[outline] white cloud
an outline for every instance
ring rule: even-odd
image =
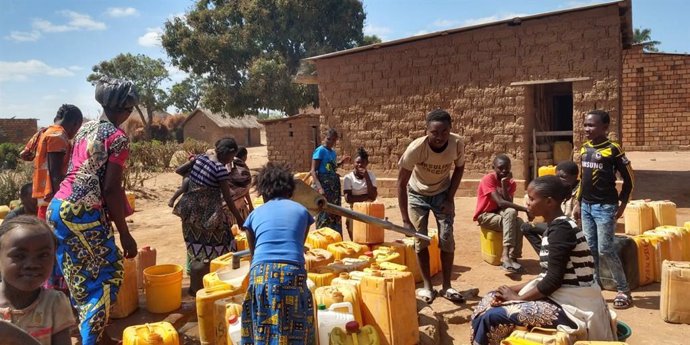
[[[32,30],[34,31],[27,32],[15,31],[11,31],[10,35],[9,35],[5,37],[6,39],[15,41],[20,42],[31,42],[36,41],[41,37],[41,33],[36,30]]]
[[[462,22],[458,20],[444,19],[440,19],[433,22],[433,26],[440,28],[446,28],[457,27],[463,24],[462,23]]]
[[[412,36],[416,36],[423,35],[430,33],[430,31],[422,29],[423,30],[420,30],[413,34]]]
[[[370,24],[366,24],[363,29],[363,33],[366,35],[375,35],[382,39],[386,39],[388,35],[392,33],[392,31],[390,28],[382,26],[378,26]]]
[[[106,14],[111,17],[116,18],[126,17],[131,16],[135,16],[139,15],[139,13],[135,8],[129,7],[112,7],[107,9]]]
[[[69,68],[54,67],[50,66],[44,62],[36,59],[30,59],[32,60],[20,61],[0,61],[0,82],[5,81],[22,81],[27,80],[32,76],[44,75],[56,77],[69,77],[75,75]]]
[[[95,21],[89,15],[67,10],[58,12],[69,20],[66,24],[56,24],[44,19],[35,19],[32,24],[35,29],[44,32],[51,32],[49,33],[85,30],[93,31],[96,30],[105,30],[106,26],[105,23]]]
[[[189,76],[190,75],[186,72],[181,70],[175,66],[169,63],[168,63],[166,67],[169,73],[170,82],[172,83],[176,83],[180,82]]]
[[[161,46],[162,29],[159,27],[155,28],[147,28],[147,32],[143,35],[138,38],[138,44],[145,47],[154,47]]]
[[[570,8],[583,7],[607,2],[608,1],[596,0],[576,0],[572,1],[569,1],[564,5],[560,7],[564,8]]]
[[[83,67],[74,65],[73,66],[69,66],[68,69],[71,71],[78,71],[83,70]]]
[[[462,26],[472,26],[482,24],[499,21],[513,18],[518,17],[522,17],[527,16],[527,14],[519,13],[510,13],[506,14],[494,15],[490,16],[477,18],[469,19],[462,21]]]

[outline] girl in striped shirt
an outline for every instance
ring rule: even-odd
[[[570,192],[556,176],[542,176],[531,182],[527,190],[529,198],[527,205],[530,214],[544,217],[548,227],[542,239],[540,255],[540,264],[542,271],[535,279],[522,284],[511,286],[502,286],[486,295],[475,309],[472,319],[473,334],[472,338],[473,344],[499,344],[502,339],[510,335],[517,326],[530,327],[558,328],[578,340],[615,340],[615,333],[612,327],[609,313],[599,287],[594,281],[594,261],[583,233],[572,219],[565,216],[560,206],[564,199],[570,196]]]

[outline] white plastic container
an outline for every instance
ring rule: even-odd
[[[326,310],[324,305],[320,305],[317,313],[318,323],[318,328],[319,344],[329,344],[329,338],[332,330],[337,327],[344,328],[347,323],[355,320],[353,313],[353,305],[349,302],[342,302],[338,303],[334,303]],[[347,312],[341,312],[336,310],[347,309]]]
[[[241,318],[235,315],[233,315],[228,321],[228,345],[241,345]]]
[[[316,290],[316,284],[312,280],[308,278],[307,281],[307,286],[310,291],[313,295],[315,288]]]

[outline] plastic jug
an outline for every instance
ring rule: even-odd
[[[241,336],[242,338],[241,329],[241,317],[236,315],[232,315],[228,320],[227,335],[226,340],[227,338],[227,344],[237,345],[241,345]],[[219,345],[221,343],[216,343]]]
[[[117,299],[111,308],[110,316],[114,319],[124,318],[130,315],[137,309],[139,304],[138,297],[137,280],[136,282],[137,272],[136,263],[135,259],[124,259],[123,262],[124,269],[123,270],[123,280],[117,295]]]
[[[318,267],[322,267],[327,265],[333,262],[333,254],[327,250],[318,248],[308,250],[304,255],[305,259],[305,267],[308,272]]]
[[[238,293],[246,292],[248,285],[248,281],[247,277],[249,273],[250,262],[246,261],[240,261],[240,268],[234,269],[230,266],[225,266],[214,272],[211,272],[203,276],[203,288],[221,287],[227,290],[232,290]]]
[[[676,261],[690,261],[690,230],[683,227],[673,226],[660,226],[654,229],[657,232],[665,232],[673,235],[675,239],[680,244],[675,248],[680,248],[683,254],[678,256],[681,258]]]
[[[190,276],[189,274],[190,282],[188,293],[189,295],[194,296],[196,295],[196,292],[203,288],[203,277],[209,273],[210,263],[208,259],[199,260],[191,260],[190,271]]]
[[[175,329],[172,324],[164,321],[163,322],[149,323],[142,325],[128,326],[123,332],[122,341],[123,339],[123,345],[178,345],[180,344],[178,332]]]
[[[624,212],[625,233],[631,235],[638,235],[644,233],[645,231],[653,229],[653,209],[643,201],[635,201],[628,204]]]
[[[501,232],[493,231],[482,227],[480,232],[481,236],[480,238],[481,254],[482,259],[486,262],[492,265],[496,265],[496,266],[501,264],[502,246],[502,241],[503,237]]]
[[[428,229],[428,234],[432,239],[429,244],[430,270],[430,275],[433,276],[441,271],[441,266],[440,253],[438,232],[437,229]]]
[[[135,201],[136,197],[133,191],[126,191],[125,194],[127,200],[133,212],[134,211],[136,210],[135,205]]]
[[[655,228],[659,226],[666,225],[677,226],[676,208],[676,204],[668,200],[661,201],[652,201],[647,204],[653,209],[653,225]]]
[[[327,286],[331,284],[332,279],[336,277],[336,272],[332,269],[328,267],[319,267],[310,272],[307,273],[309,279],[310,279],[314,282],[316,287]]]
[[[353,241],[357,243],[368,244],[376,244],[384,242],[385,233],[381,227],[357,221],[353,221]],[[385,207],[383,203],[377,202],[358,202],[353,204],[353,210],[357,212],[381,219],[385,219]]]
[[[242,231],[240,231],[234,238],[234,239],[236,243],[237,251],[241,251],[245,250],[250,248],[249,247],[246,232]]]
[[[649,239],[639,236],[632,237],[636,244],[638,256],[639,286],[644,286],[655,282],[656,253],[654,248]]]
[[[377,263],[384,262],[390,262],[403,265],[404,263],[403,257],[394,249],[390,247],[383,247],[383,246],[373,251],[373,257]]]
[[[259,196],[259,197],[252,199],[252,203],[254,207],[255,208],[256,208],[264,204],[264,202],[263,197]]]
[[[244,297],[242,294],[216,300],[214,304],[215,336],[215,340],[216,344],[225,344],[228,338],[228,321],[230,317],[235,316],[240,317],[241,315]]]
[[[690,262],[684,262],[666,261],[663,263],[660,296],[660,312],[663,320],[667,322],[690,324],[690,303],[687,302],[690,300]]]
[[[0,219],[4,219],[11,210],[10,209],[7,205],[0,205]]]
[[[149,246],[145,246],[139,250],[136,257],[137,277],[137,287],[142,290],[144,287],[143,271],[147,268],[156,265],[156,259],[157,253],[156,249]]]
[[[196,296],[196,304],[199,332],[199,339],[202,344],[215,344],[216,339],[215,336],[216,325],[214,311],[216,301],[237,294],[236,291],[226,290],[221,287],[215,287],[207,289],[205,288],[198,290]]]
[[[360,295],[356,287],[349,285],[340,285],[336,286],[330,285],[332,286],[323,286],[316,289],[314,293],[314,298],[317,305],[322,304],[329,308],[333,303],[350,302],[352,306],[352,313],[354,317],[358,322],[362,323],[362,317]]]
[[[353,311],[353,305],[349,302],[341,302],[339,303],[334,303],[329,307],[323,304],[319,304],[317,313],[318,325],[319,344],[329,344],[329,339],[331,331],[335,328],[338,327],[344,328],[347,323],[354,320]],[[335,311],[337,310],[341,310],[346,308],[346,312]]]
[[[331,286],[337,286],[346,285],[351,286],[356,288],[359,293],[359,291],[360,279],[351,278],[349,273],[345,272],[341,272],[338,277],[334,278],[331,283]]]
[[[652,234],[639,235],[639,236],[648,240],[652,245],[654,249],[655,261],[656,264],[654,269],[655,273],[655,282],[661,282],[661,266],[664,260],[670,260],[671,254],[671,248],[670,243],[667,235],[660,236]]]
[[[330,336],[330,344],[335,345],[376,345],[380,344],[378,333],[372,326],[365,326],[360,328],[359,323],[352,321],[346,324],[345,330],[339,327],[333,329]]]
[[[181,304],[182,274],[182,267],[178,265],[165,264],[167,265],[158,265],[149,267],[144,270],[144,276],[147,311],[154,313],[165,313],[173,311],[179,308]]]
[[[376,263],[376,268],[373,263],[371,267],[372,269],[377,268],[377,269],[385,271],[386,270],[390,270],[402,272],[409,272],[409,270],[407,266],[394,263],[390,262],[378,262],[380,263]]]
[[[639,270],[637,245],[633,239],[627,236],[621,235],[615,235],[613,243],[613,248],[614,252],[620,258],[629,288],[632,290],[637,289],[639,285]],[[603,289],[607,290],[616,291],[617,286],[612,273],[609,267],[608,261],[604,256],[600,260],[600,281]]]
[[[400,239],[396,241],[404,245],[406,266],[413,275],[416,283],[422,282],[422,277],[418,262],[414,244],[414,238],[408,237],[409,238]]]
[[[326,266],[330,268],[336,273],[356,271],[357,270],[362,270],[370,266],[371,262],[367,259],[359,258],[344,258],[341,260],[336,260]]]
[[[660,229],[650,230],[645,232],[646,235],[666,236],[670,244],[671,250],[669,259],[675,261],[683,261],[684,257],[684,250],[682,234],[676,231],[670,229],[662,228]]]
[[[334,243],[343,241],[341,234],[334,230],[329,228],[321,228],[316,230],[308,233],[306,242],[313,248],[327,249],[328,245]]]
[[[556,175],[556,166],[552,165],[548,165],[546,166],[540,166],[538,169],[538,175],[539,177],[549,175]]]
[[[343,241],[341,242],[333,243],[328,245],[327,250],[333,254],[335,260],[341,260],[348,257],[351,258],[356,258],[364,254],[368,249],[364,246],[351,241]]]
[[[373,251],[374,251],[383,247],[387,248],[394,251],[400,255],[401,260],[400,264],[407,265],[407,260],[406,245],[400,240],[396,241],[390,242],[384,242],[378,245],[372,247]],[[416,259],[416,254],[415,257]]]
[[[416,304],[411,302],[415,300],[415,285],[413,275],[408,272],[386,271],[379,271],[363,276],[360,284],[361,302],[364,324],[373,326],[381,336],[380,340],[381,344],[416,344],[419,340],[418,318]]]

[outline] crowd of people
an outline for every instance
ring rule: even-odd
[[[0,321],[0,338],[8,336],[22,344],[70,344],[70,329],[77,323],[82,344],[100,344],[112,341],[104,332],[122,280],[123,259],[137,256],[137,245],[124,218],[132,214],[121,183],[128,152],[129,137],[119,128],[139,101],[131,81],[104,78],[96,85],[96,100],[104,107],[102,120],[82,124],[83,116],[75,105],[62,105],[51,126],[40,130],[27,144],[20,157],[34,162],[34,180],[20,189],[21,207],[12,211],[0,227]],[[632,299],[619,258],[613,250],[614,225],[625,209],[632,189],[633,170],[620,145],[607,139],[609,114],[595,109],[586,115],[583,128],[588,140],[580,149],[581,165],[566,161],[556,167],[556,176],[537,177],[528,186],[524,206],[514,200],[517,187],[511,171],[511,159],[501,152],[493,158],[492,169],[479,182],[474,220],[482,228],[502,233],[501,269],[515,275],[526,272],[521,263],[523,235],[538,255],[542,273],[523,284],[496,287],[479,302],[471,318],[473,344],[497,344],[517,327],[555,327],[580,339],[615,340],[611,318],[598,283],[601,260],[606,260],[619,289],[613,308],[630,308]],[[187,253],[187,273],[195,266],[207,266],[212,259],[237,249],[231,227],[236,224],[245,231],[252,256],[249,285],[242,311],[243,343],[311,343],[315,335],[313,300],[308,288],[303,251],[309,227],[328,227],[343,234],[342,218],[323,212],[313,218],[302,205],[290,200],[296,186],[290,167],[269,161],[253,178],[246,161],[248,152],[231,138],[223,138],[207,153],[193,156],[176,170],[183,182],[167,204],[180,219]],[[431,282],[429,242],[417,240],[415,246],[423,283],[416,296],[429,304],[438,296],[462,305],[464,296],[452,286],[451,276],[455,254],[455,196],[464,174],[466,148],[461,136],[452,132],[451,114],[438,108],[426,116],[426,134],[412,141],[400,156],[397,195],[403,226],[423,234],[429,233],[429,215],[433,212],[438,231],[442,279],[441,290],[435,291]],[[339,138],[337,130],[329,129],[313,153],[310,173],[314,189],[333,204],[340,205],[343,194],[348,205],[377,199],[376,176],[368,169],[369,155],[363,147],[339,160],[334,148]],[[251,187],[265,200],[263,206],[254,210],[250,196]],[[352,161],[353,168],[341,180],[337,170]],[[615,189],[616,173],[624,177],[622,192]],[[119,231],[120,247],[116,244],[113,229]],[[352,240],[352,222],[344,226]]]

